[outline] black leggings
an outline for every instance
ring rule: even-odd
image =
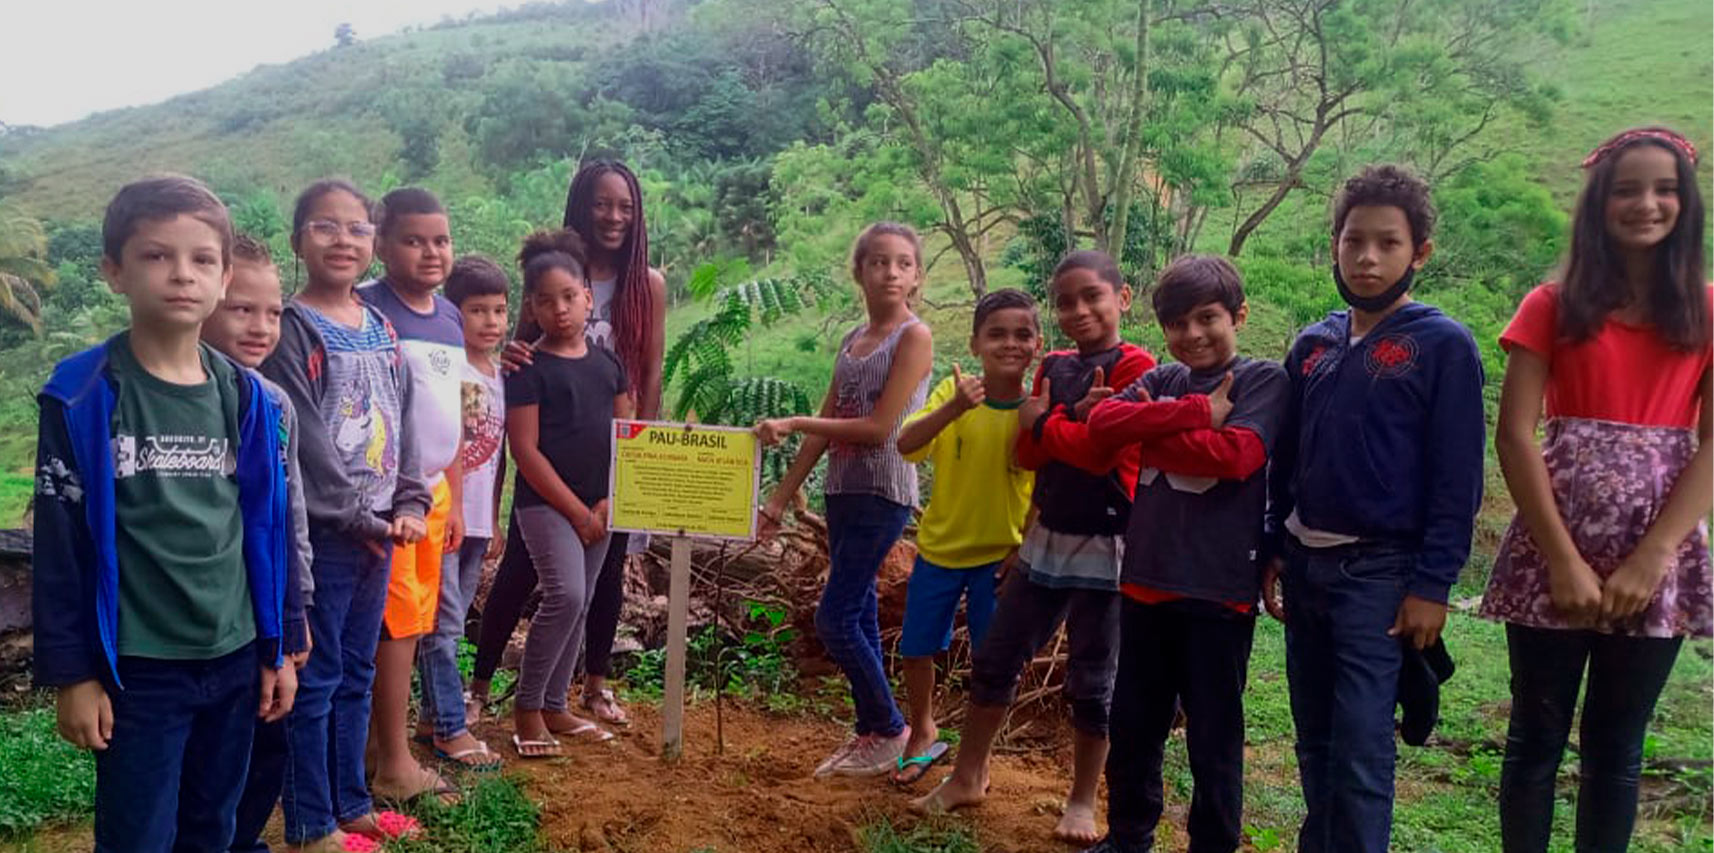
[[[1552,826],[1556,774],[1567,742],[1586,666],[1588,672],[1579,739],[1581,779],[1577,802],[1575,850],[1579,853],[1620,853],[1627,849],[1636,817],[1643,742],[1657,700],[1672,669],[1683,638],[1650,638],[1609,635],[1587,630],[1540,629],[1507,624],[1513,703],[1502,770],[1499,800],[1502,841],[1505,853],[1537,853],[1547,850]]]
[[[505,550],[481,613],[472,680],[490,682],[537,583],[535,569],[514,516],[509,522]],[[623,568],[629,534],[615,533],[612,537],[591,604],[585,631],[584,672],[603,678],[610,676],[612,647],[623,603]]]

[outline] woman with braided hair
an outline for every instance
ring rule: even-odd
[[[659,417],[665,332],[666,290],[663,274],[648,265],[648,241],[641,191],[635,173],[617,160],[598,159],[583,163],[571,182],[562,224],[582,238],[587,254],[587,273],[594,304],[586,331],[589,342],[612,351],[624,366],[641,420]],[[582,704],[599,722],[622,726],[630,722],[605,682],[610,673],[611,650],[623,601],[623,566],[626,555],[646,548],[646,538],[614,534],[591,601],[584,643],[584,682]],[[509,532],[504,556],[482,613],[481,632],[471,687],[474,701],[485,702],[491,678],[536,580],[533,568],[514,523]],[[509,364],[527,364],[539,330],[525,308],[505,357]]]

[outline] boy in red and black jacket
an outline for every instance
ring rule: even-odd
[[[1090,413],[1089,437],[1098,450],[1128,447],[1141,455],[1121,580],[1120,651],[1112,705],[1111,750],[1107,764],[1109,837],[1087,853],[1144,853],[1151,850],[1163,807],[1162,758],[1177,706],[1188,717],[1187,746],[1194,783],[1188,826],[1193,851],[1235,851],[1241,842],[1245,725],[1242,699],[1256,618],[1263,516],[1267,499],[1267,462],[1289,398],[1290,383],[1280,364],[1238,356],[1235,337],[1248,315],[1240,276],[1229,261],[1213,256],[1186,256],[1163,271],[1152,298],[1175,363],[1161,365]]]
[[[1135,446],[1116,455],[1102,452],[1089,441],[1087,417],[1096,404],[1152,369],[1156,360],[1145,350],[1120,340],[1119,317],[1129,307],[1131,293],[1110,256],[1096,251],[1075,251],[1062,260],[1052,275],[1051,295],[1060,329],[1078,345],[1076,350],[1050,353],[1043,361],[1032,394],[1019,409],[1018,464],[1036,471],[1031,523],[1005,584],[989,632],[973,658],[969,712],[953,776],[915,804],[924,811],[948,810],[980,802],[986,793],[990,747],[1014,698],[1023,668],[1065,623],[1070,649],[1064,691],[1076,733],[1072,789],[1054,837],[1074,843],[1096,842],[1095,797],[1107,750],[1108,713],[1118,652],[1119,577],[1124,535],[1139,466]]]

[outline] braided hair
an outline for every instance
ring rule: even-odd
[[[612,319],[615,353],[625,366],[640,405],[647,405],[640,398],[644,367],[653,333],[655,305],[649,281],[648,240],[640,186],[634,173],[619,161],[596,159],[584,163],[573,178],[568,192],[563,225],[583,237],[586,246],[594,246],[593,208],[596,186],[601,178],[610,173],[619,175],[628,186],[634,215],[624,242],[616,254],[616,274]]]

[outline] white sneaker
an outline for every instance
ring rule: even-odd
[[[908,726],[899,734],[890,738],[872,735],[864,738],[830,767],[828,775],[858,777],[869,777],[883,775],[895,769],[909,741],[910,730]]]
[[[833,768],[843,761],[847,755],[871,738],[867,735],[854,735],[819,764],[813,774],[813,778],[824,778],[833,774]]]

